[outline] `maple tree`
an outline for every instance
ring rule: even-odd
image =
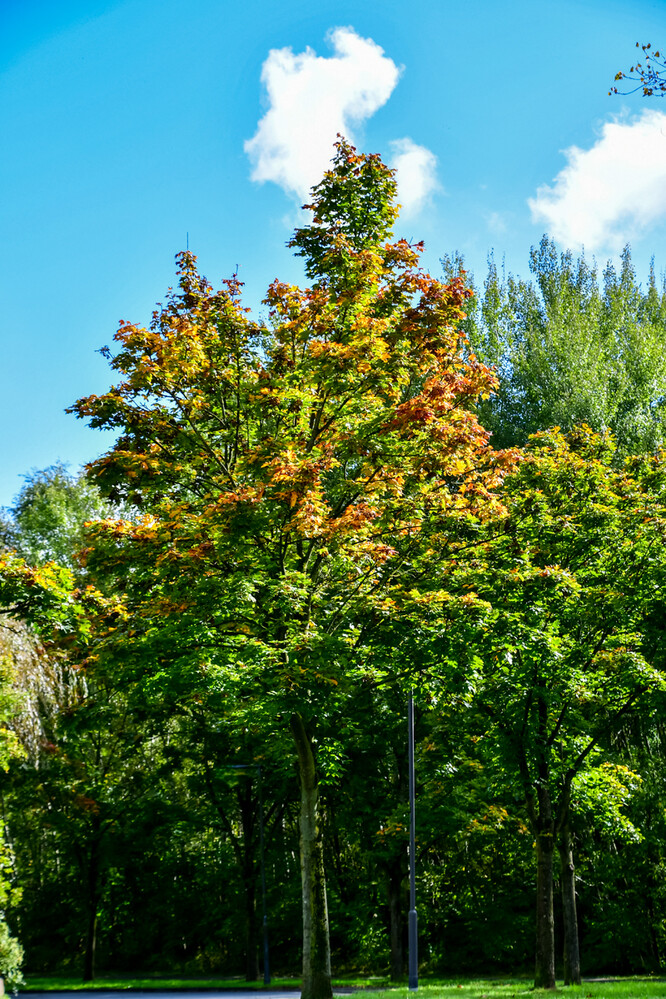
[[[145,515],[136,521],[108,521],[94,526],[86,563],[98,586],[123,594],[125,612],[99,640],[89,662],[115,661],[143,676],[153,692],[163,682],[175,697],[191,697],[209,684],[285,719],[292,734],[300,776],[304,943],[303,995],[310,999],[330,995],[330,964],[317,786],[328,761],[325,738],[336,712],[349,706],[357,679],[373,670],[368,641],[387,621],[436,600],[430,581],[446,552],[455,548],[455,524],[483,520],[501,507],[495,493],[513,456],[492,451],[471,405],[497,385],[493,373],[472,356],[464,360],[459,325],[468,293],[460,279],[442,284],[418,268],[420,245],[388,241],[396,214],[394,176],[376,155],[360,155],[341,138],[331,170],[313,190],[311,222],[296,230],[290,244],[304,259],[311,286],[305,289],[275,281],[267,292],[268,321],[258,324],[240,304],[240,283],[233,277],[217,292],[198,274],[192,253],[178,256],[179,285],[155,312],[149,329],[123,321],[116,335],[117,352],[105,351],[119,380],[107,393],[78,400],[72,411],[94,425],[119,434],[115,447],[91,465],[93,479],[108,498],[136,503]]]

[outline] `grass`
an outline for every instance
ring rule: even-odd
[[[564,999],[666,999],[666,980],[644,977],[634,977],[608,980],[586,981],[579,987],[558,987],[557,991],[534,990],[528,979],[485,980],[481,979],[421,980],[418,992],[419,999],[548,999],[554,995]],[[248,983],[240,979],[200,978],[171,978],[156,976],[137,978],[128,976],[103,976],[90,983],[83,983],[79,977],[67,976],[28,976],[25,991],[84,991],[94,989],[133,990],[151,990],[262,989],[261,983]],[[352,988],[365,989],[363,999],[417,999],[405,986],[388,987],[387,979],[356,976],[334,979],[334,988]],[[299,989],[300,981],[293,978],[274,978],[271,983],[270,989]]]
[[[241,979],[231,979],[196,977],[176,977],[152,976],[136,977],[129,975],[101,975],[92,982],[83,982],[80,976],[52,975],[26,975],[26,985],[20,992],[76,991],[105,990],[176,990],[243,989],[252,990],[263,987],[261,982],[247,982]],[[271,988],[282,989],[298,989],[301,981],[294,979],[276,978],[271,981]]]
[[[80,991],[101,990],[224,990],[228,989],[256,991],[264,988],[262,981],[248,982],[240,978],[186,977],[170,977],[156,974],[140,977],[129,975],[101,975],[92,982],[82,982],[80,975],[35,975],[27,974],[26,985],[20,992]],[[376,989],[388,985],[389,980],[387,976],[355,976],[347,978],[333,978],[334,988]],[[301,983],[300,978],[273,977],[269,989],[279,989],[299,990]]]
[[[482,980],[461,979],[435,983],[426,981],[419,985],[418,996],[422,999],[548,999],[554,995],[565,999],[666,999],[666,981],[662,980],[636,977],[610,980],[586,981],[580,986],[558,987],[555,991],[534,989],[528,979],[492,980]],[[415,996],[406,987],[379,990],[365,992],[363,999],[407,999]]]

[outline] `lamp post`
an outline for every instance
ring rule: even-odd
[[[418,927],[416,907],[415,872],[415,780],[414,757],[414,700],[412,691],[409,696],[408,705],[409,790],[410,826],[409,860],[410,874],[410,907],[408,915],[408,982],[409,990],[418,990]]]
[[[256,770],[258,780],[259,802],[260,848],[260,861],[262,904],[263,949],[263,981],[266,986],[271,983],[269,953],[266,884],[264,844],[264,817],[261,766],[257,764],[227,764],[224,768],[232,770]]]

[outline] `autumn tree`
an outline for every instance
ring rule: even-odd
[[[438,282],[418,268],[419,245],[388,241],[396,214],[394,176],[375,155],[360,155],[341,139],[332,168],[313,190],[310,222],[297,229],[290,244],[303,259],[311,286],[303,289],[275,281],[267,291],[268,320],[258,324],[242,306],[236,277],[217,292],[198,273],[191,253],[178,255],[179,284],[155,312],[149,328],[123,322],[116,336],[117,352],[105,351],[119,380],[107,393],[79,400],[73,412],[119,435],[116,444],[91,466],[91,476],[108,498],[136,503],[146,514],[140,522],[112,521],[98,526],[89,544],[87,567],[99,586],[122,592],[126,612],[97,640],[95,667],[132,670],[154,697],[168,686],[171,697],[194,698],[212,686],[283,721],[291,733],[301,788],[301,867],[303,887],[303,996],[312,999],[330,996],[330,963],[319,790],[328,737],[334,732],[338,713],[352,704],[357,681],[372,671],[371,640],[390,618],[415,612],[422,584],[455,547],[455,524],[488,517],[499,505],[495,495],[510,457],[493,452],[472,410],[473,403],[496,387],[494,374],[472,356],[464,360],[459,326],[468,294],[461,280]]]

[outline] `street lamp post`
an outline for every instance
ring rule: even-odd
[[[418,927],[416,906],[415,871],[415,780],[414,757],[414,704],[413,693],[411,691],[408,702],[408,737],[409,759],[409,791],[410,825],[409,861],[410,871],[410,907],[408,915],[408,980],[409,990],[418,990]]]

